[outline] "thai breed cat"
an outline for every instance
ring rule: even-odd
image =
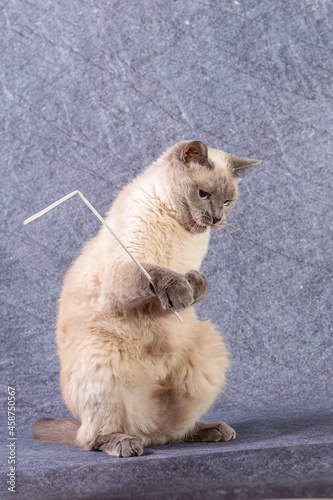
[[[145,446],[184,441],[227,441],[235,438],[235,431],[223,422],[205,423],[199,420],[214,401],[223,387],[228,363],[228,353],[220,334],[209,321],[200,322],[193,306],[206,296],[208,289],[206,277],[198,270],[208,248],[210,229],[222,229],[238,197],[239,172],[260,161],[236,157],[219,150],[209,148],[201,141],[182,141],[173,146],[121,191],[109,211],[106,221],[151,276],[151,283],[104,226],[98,235],[86,243],[80,255],[65,276],[59,307],[56,336],[61,366],[61,387],[65,402],[76,419],[39,419],[32,428],[36,440],[76,445],[87,450],[102,450],[117,457],[128,457],[142,454]],[[181,312],[182,324],[172,310]]]

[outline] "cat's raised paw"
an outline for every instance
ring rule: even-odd
[[[206,297],[208,290],[208,283],[205,275],[197,270],[192,270],[186,273],[185,277],[190,284],[193,290],[193,303],[196,303],[202,300]]]
[[[158,296],[160,298],[161,304],[164,309],[171,308],[177,311],[181,311],[193,304],[194,298],[193,293],[193,289],[189,282],[181,275],[172,271],[167,270],[159,271],[153,278],[155,292]]]

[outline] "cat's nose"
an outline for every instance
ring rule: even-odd
[[[213,223],[214,225],[221,221],[221,218],[213,217]]]

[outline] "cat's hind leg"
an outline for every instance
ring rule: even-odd
[[[110,455],[118,457],[126,457],[139,456],[143,454],[144,449],[139,439],[122,433],[113,433],[102,436],[98,436],[93,446],[94,449],[98,449],[109,454]]]
[[[197,422],[194,428],[191,432],[186,435],[182,441],[189,442],[208,442],[229,441],[235,439],[236,433],[232,428],[223,422],[206,423],[204,422]]]

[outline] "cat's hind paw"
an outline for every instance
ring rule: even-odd
[[[217,442],[221,441],[225,442],[227,441],[234,440],[236,436],[235,430],[223,422],[206,423],[204,422],[197,422],[195,428],[185,437],[185,441],[190,442]]]

